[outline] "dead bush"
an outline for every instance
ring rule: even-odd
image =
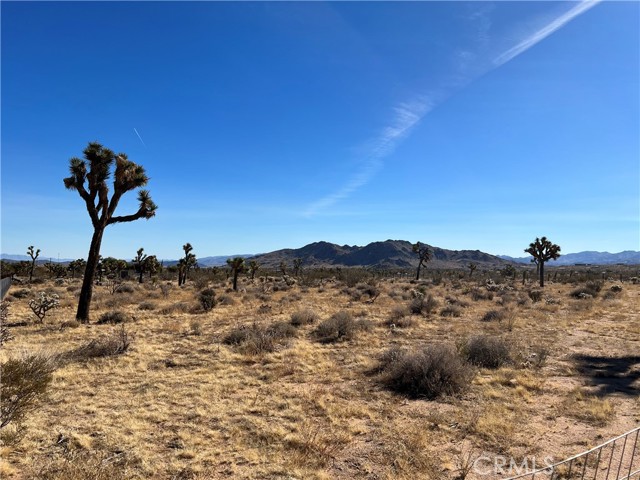
[[[462,354],[470,363],[479,367],[495,369],[511,362],[510,347],[507,342],[500,338],[484,335],[471,337],[462,348]]]
[[[407,351],[396,348],[388,351],[383,354],[375,370],[378,374],[381,382],[385,387],[395,392],[414,398],[434,399],[444,395],[456,395],[465,391],[469,386],[474,374],[473,369],[463,361],[453,348],[443,345],[434,344],[425,346],[415,351]]]
[[[430,294],[426,294],[422,295],[419,295],[410,302],[409,308],[412,314],[430,315],[434,312],[438,306],[438,301]]]
[[[486,322],[498,321],[499,322],[505,319],[507,313],[503,310],[490,310],[485,313],[481,319],[481,321]]]
[[[542,300],[543,296],[543,291],[534,289],[535,290],[530,290],[528,291],[528,295],[532,302],[536,303]]]
[[[290,321],[291,325],[298,327],[299,326],[311,324],[315,323],[319,318],[318,314],[309,308],[305,308],[297,311],[292,314]]]
[[[86,361],[91,359],[117,355],[125,353],[130,348],[130,338],[123,325],[109,334],[102,335],[95,339],[71,351],[64,355],[64,359],[75,361]]]
[[[246,354],[253,355],[257,355],[272,352],[285,345],[287,339],[291,338],[297,335],[297,331],[294,326],[287,322],[278,322],[266,327],[254,323],[249,325],[241,325],[231,330],[223,340],[225,344],[237,347],[239,351]]]
[[[0,376],[2,383],[2,392],[0,404],[0,430],[11,423],[19,424],[29,412],[35,409],[39,401],[44,397],[51,382],[53,373],[56,367],[56,363],[52,357],[38,354],[17,358],[10,359],[0,365]]]
[[[102,314],[96,323],[99,325],[106,324],[117,324],[124,323],[128,321],[128,316],[124,312],[120,311],[111,311]]]
[[[462,314],[462,310],[460,307],[453,305],[449,305],[441,310],[440,312],[440,316],[445,317],[460,317]]]
[[[313,333],[317,340],[323,343],[332,343],[340,341],[350,340],[354,338],[357,332],[365,330],[370,330],[372,326],[370,322],[364,319],[355,320],[349,311],[339,311],[326,320],[320,323]]]
[[[150,311],[155,310],[157,306],[154,302],[147,301],[143,301],[145,302],[140,303],[138,307],[139,310],[146,311]]]

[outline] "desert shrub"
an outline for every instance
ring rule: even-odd
[[[0,429],[5,427],[12,422],[16,424],[21,422],[27,413],[36,408],[38,401],[44,397],[51,382],[53,373],[56,367],[53,358],[37,354],[19,358],[10,359],[0,365],[0,377],[2,381],[2,392],[0,404]]]
[[[495,337],[484,335],[471,337],[462,348],[462,352],[465,358],[472,364],[480,367],[489,368],[498,368],[510,362],[511,358],[509,345],[502,339]]]
[[[478,287],[473,287],[469,292],[469,293],[471,297],[474,301],[487,300],[492,300],[494,296],[493,292],[487,291],[482,289]]]
[[[461,308],[466,308],[470,306],[471,305],[467,302],[463,300],[461,300],[455,297],[447,296],[445,299],[446,304],[451,305],[457,306]]]
[[[73,319],[72,320],[68,320],[61,323],[60,328],[62,330],[66,328],[77,328],[81,325],[77,320]]]
[[[135,291],[134,287],[126,283],[121,283],[113,292],[123,294],[128,293],[132,293]]]
[[[593,281],[589,281],[583,285],[578,287],[570,292],[570,296],[574,298],[581,299],[585,299],[592,298],[597,296],[601,290],[603,286],[601,282]]]
[[[126,352],[130,346],[130,338],[123,325],[109,334],[102,335],[79,347],[71,351],[64,355],[65,360],[82,361],[86,361],[91,359],[122,354]]]
[[[411,315],[407,314],[406,316],[400,317],[390,317],[382,323],[389,328],[408,328],[415,324],[415,320]]]
[[[125,323],[128,319],[127,315],[123,312],[117,310],[115,311],[106,312],[101,315],[96,323],[100,325],[105,324],[116,324]]]
[[[427,345],[416,351],[407,351],[395,348],[388,351],[383,354],[375,370],[379,374],[381,382],[386,388],[413,398],[420,398],[433,399],[445,395],[455,395],[464,391],[469,385],[473,377],[473,369],[463,361],[453,348],[443,345]]]
[[[199,319],[195,319],[190,322],[190,333],[193,335],[198,336],[202,335],[202,323]]]
[[[6,325],[8,319],[9,311],[9,304],[5,301],[1,301],[0,304],[0,346],[10,340],[14,338]],[[0,380],[1,383],[1,377]]]
[[[164,315],[168,315],[176,313],[188,313],[191,307],[189,303],[185,302],[178,302],[171,305],[165,307],[160,310],[160,313]]]
[[[358,283],[355,288],[360,294],[360,297],[366,296],[369,300],[369,301],[373,303],[381,293],[381,289],[372,281],[365,283]]]
[[[621,285],[617,284],[613,285],[612,285],[609,290],[614,293],[621,293],[623,289],[623,288]]]
[[[257,313],[263,315],[269,314],[272,312],[272,308],[270,305],[266,304],[263,304],[259,306],[257,310]]]
[[[425,294],[423,295],[419,295],[410,302],[409,307],[412,314],[416,314],[429,315],[433,313],[438,306],[438,301],[430,294]]]
[[[357,332],[370,329],[372,325],[367,320],[361,319],[356,321],[353,317],[350,312],[344,311],[339,311],[326,320],[320,323],[313,333],[317,340],[323,343],[331,343],[341,341],[350,340],[354,338]]]
[[[27,297],[31,294],[29,289],[22,288],[22,289],[15,290],[11,292],[12,296],[18,299],[22,299]]]
[[[290,321],[291,325],[295,326],[299,326],[311,324],[315,323],[319,318],[318,314],[309,308],[305,308],[292,313]]]
[[[481,319],[482,322],[502,321],[505,317],[505,311],[503,310],[490,310],[485,313]]]
[[[389,312],[388,322],[394,323],[398,320],[407,316],[411,314],[411,310],[405,306],[396,306]]]
[[[287,339],[295,336],[297,333],[296,328],[287,322],[278,322],[266,327],[254,323],[249,325],[242,325],[234,328],[223,338],[223,343],[236,347],[243,353],[251,355],[257,355],[272,352],[284,345]]]
[[[145,302],[140,303],[138,307],[139,310],[147,311],[151,311],[156,309],[157,305],[153,302],[147,301],[143,301]]]
[[[204,311],[210,311],[215,307],[217,303],[215,290],[211,289],[210,287],[199,292],[198,297],[201,306]]]
[[[536,303],[542,300],[543,296],[543,291],[534,289],[528,291],[528,295],[532,302]]]
[[[172,288],[172,284],[170,283],[165,283],[159,286],[162,294],[164,298],[167,298]]]
[[[222,294],[219,299],[219,303],[222,305],[226,305],[228,306],[237,304],[236,303],[236,301],[231,295],[227,294]]]
[[[462,313],[462,311],[460,307],[454,305],[450,305],[445,307],[440,311],[440,316],[445,317],[460,317]]]

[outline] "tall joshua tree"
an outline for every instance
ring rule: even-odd
[[[197,262],[195,254],[191,253],[193,249],[192,245],[190,243],[186,243],[182,248],[186,255],[178,262],[178,269],[179,277],[178,282],[179,286],[185,284],[190,270]]]
[[[31,283],[35,267],[36,261],[40,253],[40,249],[37,249],[34,253],[34,248],[33,246],[29,246],[27,250],[28,255],[30,256],[32,260],[29,272],[29,282]]]
[[[227,259],[227,263],[232,271],[233,279],[233,290],[236,291],[237,289],[237,281],[239,273],[243,272],[245,268],[244,258],[240,257],[236,257],[232,259]]]
[[[412,246],[412,251],[418,255],[419,262],[416,275],[416,280],[420,280],[420,275],[421,267],[427,263],[431,260],[432,254],[431,248],[427,245],[420,242],[418,242]]]
[[[544,287],[544,263],[548,261],[557,259],[560,255],[560,246],[552,243],[545,236],[535,239],[525,251],[533,256],[534,262],[538,266],[540,287]]]
[[[139,274],[139,283],[143,283],[143,276],[146,270],[147,263],[146,261],[148,257],[144,252],[144,248],[139,248],[136,253],[136,257],[132,261]]]
[[[302,266],[303,260],[300,258],[295,258],[293,261],[294,276],[298,277]]]
[[[90,142],[83,152],[84,159],[74,157],[70,159],[70,176],[64,179],[64,184],[67,189],[76,191],[85,203],[94,230],[89,250],[83,283],[80,294],[76,319],[83,323],[88,323],[93,283],[99,260],[101,244],[106,227],[112,224],[129,222],[144,218],[148,219],[154,216],[157,208],[148,191],[142,189],[138,191],[139,206],[137,212],[123,216],[115,216],[115,211],[122,196],[126,193],[147,184],[148,178],[143,167],[129,160],[124,153],[117,154],[96,142]],[[107,182],[111,174],[113,169],[113,192],[110,199]]]

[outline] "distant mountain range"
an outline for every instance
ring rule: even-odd
[[[322,241],[313,243],[297,249],[284,249],[262,254],[242,254],[226,256],[213,256],[198,258],[198,266],[203,267],[224,266],[229,258],[239,257],[255,259],[265,267],[277,268],[284,260],[290,267],[295,259],[302,259],[304,267],[351,266],[382,268],[413,268],[417,266],[417,256],[412,250],[412,243],[401,240],[387,240],[362,246],[339,245]],[[432,246],[433,256],[429,264],[429,268],[466,268],[471,262],[482,268],[499,268],[512,262],[529,266],[531,257],[512,257],[503,255],[497,256],[475,250],[449,250]],[[549,262],[548,266],[563,266],[579,264],[602,265],[624,264],[631,265],[640,264],[640,251],[625,251],[617,253],[586,251],[562,255],[558,260]],[[1,260],[14,261],[31,260],[27,255],[0,254]],[[164,267],[177,264],[178,260],[163,260]],[[74,259],[50,259],[54,262],[67,263]],[[51,261],[48,257],[40,258],[36,263],[41,264]]]
[[[382,268],[412,268],[417,266],[418,262],[417,256],[412,250],[412,243],[401,240],[389,240],[380,242],[374,242],[364,246],[338,245],[326,242],[316,242],[297,249],[285,249],[251,257],[266,267],[278,267],[283,261],[291,265],[296,258],[302,259],[304,267],[337,266],[352,266]],[[437,247],[431,247],[433,251],[432,259],[429,263],[429,268],[466,268],[469,263],[474,263],[479,267],[505,266],[511,262],[483,252],[467,250],[457,251],[444,249]]]
[[[557,260],[548,262],[548,266],[564,266],[580,264],[603,265],[624,264],[631,265],[640,264],[640,252],[636,251],[625,251],[616,253],[588,251],[561,255]],[[508,256],[501,255],[500,258],[518,263],[529,264],[532,257],[520,257],[516,258]]]

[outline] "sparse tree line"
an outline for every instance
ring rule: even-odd
[[[93,287],[96,281],[102,282],[105,276],[117,278],[131,264],[138,275],[138,281],[142,283],[145,274],[152,276],[163,270],[155,255],[147,255],[141,247],[130,263],[110,257],[102,259],[100,252],[103,237],[107,226],[117,223],[125,223],[154,217],[157,210],[148,190],[141,189],[149,182],[144,167],[129,160],[126,154],[113,151],[96,142],[90,142],[83,152],[83,158],[72,157],[69,162],[70,177],[64,178],[64,184],[67,189],[77,192],[86,207],[93,229],[87,260],[79,259],[69,263],[67,267],[50,261],[45,266],[51,276],[60,277],[69,273],[72,277],[81,272],[83,281],[79,297],[76,319],[84,323],[88,323]],[[560,247],[543,237],[537,239],[524,251],[531,254],[538,269],[540,286],[544,286],[544,264],[559,257]],[[248,271],[252,280],[261,266],[253,259],[247,264],[243,258],[238,257],[227,260],[229,276],[232,280],[233,290],[237,290],[239,275]],[[198,268],[197,258],[190,243],[186,243],[183,247],[184,255],[176,265],[178,285],[183,286],[188,279],[191,271]],[[416,280],[420,280],[421,272],[433,258],[433,249],[428,245],[418,242],[413,247],[413,252],[417,255],[418,261]],[[116,215],[116,210],[123,195],[138,188],[138,210],[123,216]],[[298,279],[302,273],[303,259],[295,258],[291,270],[284,260],[279,266],[280,272],[289,284],[289,271]],[[27,252],[31,259],[28,263],[29,282],[32,282],[40,250],[29,245]],[[468,266],[470,278],[478,268],[472,262]],[[112,191],[108,184],[112,176]],[[27,265],[18,264],[17,269]]]

